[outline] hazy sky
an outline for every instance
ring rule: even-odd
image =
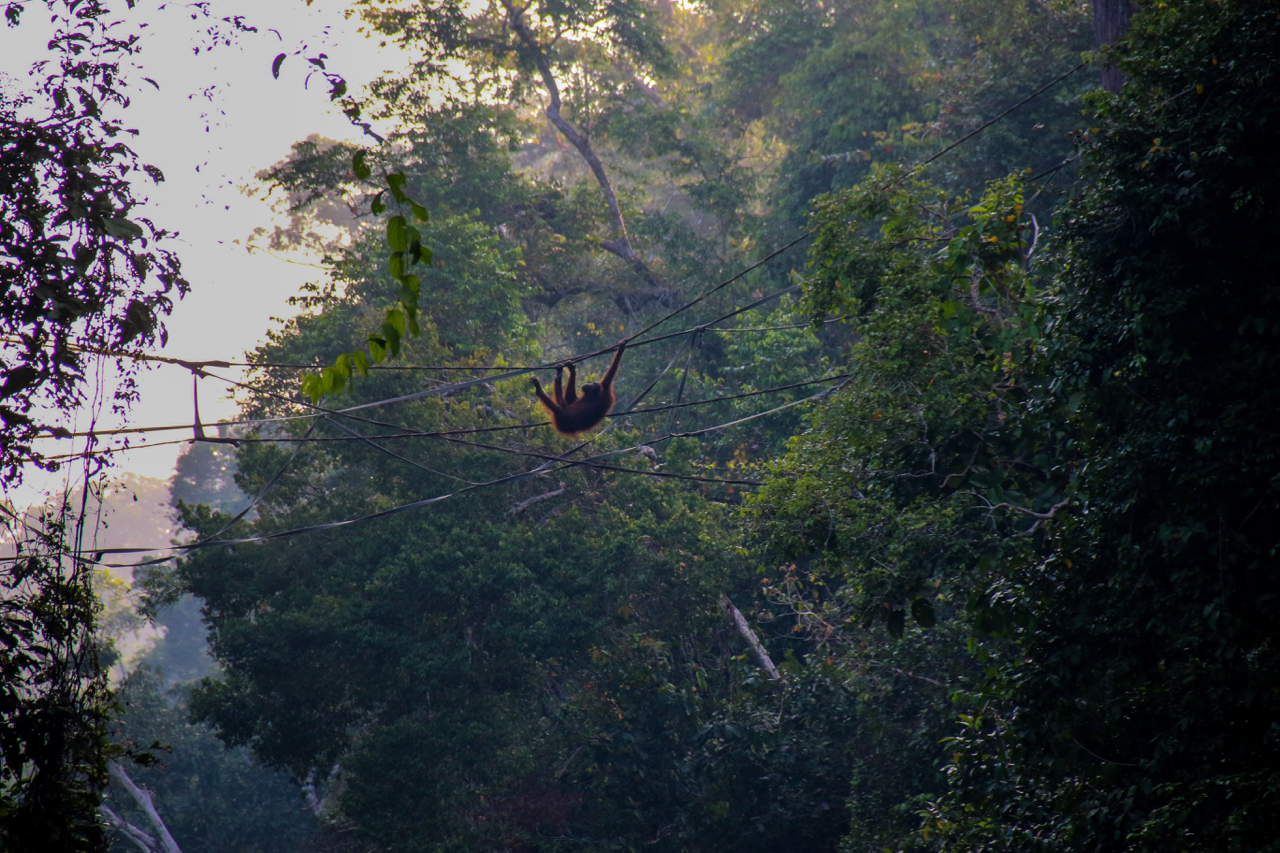
[[[270,74],[274,56],[308,46],[310,53],[326,52],[328,67],[346,78],[354,91],[397,61],[393,50],[382,50],[357,32],[358,22],[344,20],[344,3],[317,0],[311,6],[291,0],[213,3],[216,15],[240,15],[260,32],[239,36],[236,44],[194,54],[193,45],[209,21],[193,18],[187,7],[143,1],[130,13],[119,3],[123,18],[146,23],[126,121],[141,132],[132,144],[143,160],[162,169],[166,182],[140,188],[151,200],[146,214],[160,226],[181,232],[178,247],[192,291],[168,319],[169,344],[162,354],[191,360],[236,359],[262,339],[272,320],[290,311],[285,302],[303,283],[321,277],[320,270],[258,252],[251,255],[242,246],[255,226],[270,226],[274,216],[263,201],[246,197],[238,188],[253,182],[253,173],[286,157],[292,143],[314,133],[340,139],[357,137],[344,117],[329,106],[325,81],[317,76],[304,88],[307,65],[300,57],[289,56],[277,81]],[[180,368],[162,367],[144,377],[141,402],[134,408],[131,426],[192,423],[191,375]],[[0,28],[0,69],[22,87],[32,61],[41,57],[50,32],[43,3],[32,1],[19,29]],[[121,469],[167,479],[182,445],[133,450],[116,458]],[[201,380],[201,415],[205,423],[236,414],[223,382]],[[46,442],[46,453],[69,452],[69,443]],[[153,433],[138,442],[179,438],[179,433]],[[160,92],[140,80],[143,75],[158,81]]]

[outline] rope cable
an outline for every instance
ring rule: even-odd
[[[260,437],[237,437],[231,440],[237,444],[302,442],[307,443],[346,443],[357,441],[423,438],[444,438],[448,436],[531,429],[550,425],[550,421],[529,422],[509,425],[432,431],[419,431],[379,421],[355,417],[351,419],[375,425],[383,425],[404,431],[367,436],[363,435],[329,436],[305,436]],[[681,408],[696,407],[784,391],[815,384],[847,378],[849,374],[838,375],[736,394],[674,404],[610,412],[609,419],[649,414]],[[100,450],[41,457],[51,461],[181,444],[193,443],[200,440],[195,438],[185,438],[177,440],[134,445],[118,448],[104,448]],[[154,429],[191,429],[190,425]],[[326,417],[331,424],[343,428],[338,422]],[[103,431],[96,435],[108,435],[111,431]]]
[[[336,529],[428,506],[471,491],[526,479],[576,466],[600,467],[625,473],[735,485],[762,485],[758,482],[730,480],[600,465],[598,460],[628,452],[638,451],[643,445],[611,451],[581,460],[566,460],[556,467],[551,463],[562,458],[496,446],[492,449],[550,461],[531,470],[467,486],[453,492],[338,521],[306,526],[254,537],[221,540],[206,538],[194,543],[156,548],[124,547],[97,549],[91,552],[65,552],[64,556],[77,560],[92,562],[114,568],[137,568],[165,562],[181,555],[176,554],[136,563],[101,563],[100,558],[108,554],[142,554],[160,551],[189,553],[203,548],[262,543],[295,536]],[[691,437],[733,426],[816,400],[838,391],[843,385],[824,390],[814,395],[732,421],[693,431],[668,434],[650,442],[655,444],[679,437]],[[13,561],[15,557],[3,557],[0,562]],[[461,439],[446,439],[459,443],[471,443]],[[87,555],[97,555],[90,560]]]

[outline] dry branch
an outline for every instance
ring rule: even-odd
[[[746,642],[757,665],[768,673],[773,680],[782,681],[783,679],[760,640],[743,615],[726,595],[721,594],[720,601],[722,608],[737,631]]]

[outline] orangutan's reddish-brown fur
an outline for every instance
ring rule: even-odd
[[[601,381],[585,383],[582,387],[580,397],[576,387],[576,368],[571,362],[568,366],[569,378],[567,387],[562,390],[561,378],[564,367],[558,367],[554,384],[555,399],[548,397],[536,376],[530,378],[539,399],[550,415],[555,429],[563,435],[573,435],[589,430],[599,424],[610,411],[615,402],[613,385],[626,344],[624,340],[619,344],[611,365]]]

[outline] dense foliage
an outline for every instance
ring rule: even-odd
[[[1010,493],[1019,509],[994,509],[966,493],[1029,456],[1014,433],[1026,390],[1011,378],[1036,336],[1032,262],[1041,228],[1024,206],[1047,205],[1012,179],[992,187],[979,208],[955,195],[991,173],[961,154],[936,190],[899,170],[869,167],[972,129],[940,101],[981,109],[956,91],[960,78],[984,91],[1010,67],[1070,69],[1082,32],[1079,10],[1049,6],[960,15],[867,2],[838,15],[790,8],[693,10],[640,3],[393,12],[370,6],[376,28],[423,51],[414,75],[380,82],[374,106],[405,125],[397,144],[358,155],[350,147],[308,140],[270,176],[292,199],[296,226],[271,236],[277,245],[304,241],[333,191],[364,193],[376,215],[386,198],[373,174],[405,174],[403,192],[432,211],[414,233],[433,254],[417,299],[421,332],[395,369],[377,368],[324,400],[327,409],[412,395],[391,409],[277,424],[236,451],[237,483],[259,502],[231,536],[269,536],[380,511],[389,517],[230,549],[203,549],[149,582],[156,603],[197,595],[223,675],[197,686],[190,707],[223,735],[320,792],[327,821],[321,845],[372,844],[391,849],[567,849],[772,850],[790,846],[925,847],[917,812],[947,789],[939,740],[955,732],[952,693],[982,681],[955,613],[966,584],[943,567],[994,559],[984,537],[1034,528],[1044,495]],[[893,564],[875,584],[818,592],[782,521],[809,483],[777,477],[751,515],[767,521],[773,543],[742,549],[731,513],[764,462],[806,426],[797,408],[718,428],[833,387],[790,388],[831,374],[838,364],[854,375],[815,428],[844,422],[847,405],[868,406],[865,439],[881,444],[887,527],[865,553]],[[660,417],[632,415],[592,442],[622,472],[548,466],[570,446],[547,434],[522,380],[431,387],[476,365],[515,366],[592,351],[661,317],[687,292],[704,291],[789,231],[809,196],[865,179],[851,197],[823,202],[804,303],[776,299],[799,255],[723,289],[661,332],[707,326],[663,346],[630,346],[622,369],[622,398],[659,407]],[[260,362],[331,364],[375,333],[396,286],[385,276],[381,229],[354,229],[351,243],[329,245],[333,276],[297,301],[304,310],[256,353]],[[264,368],[250,416],[294,415],[294,374]],[[1053,151],[1007,133],[1006,155],[1036,169],[1061,162],[1068,151],[1059,129]],[[892,64],[881,101],[795,112],[795,103],[862,92]],[[1067,124],[1077,84],[1018,118],[1023,125]],[[784,34],[793,33],[785,80],[754,81]],[[185,523],[204,537],[221,532],[226,509],[186,508]],[[1000,27],[1037,36],[1039,50],[976,46]],[[800,449],[814,461],[813,489],[845,491],[821,451]],[[927,401],[898,399],[924,371]],[[964,345],[931,350],[937,325]],[[842,605],[858,613],[834,630],[826,616]],[[851,293],[836,268],[865,265]],[[934,473],[902,472],[923,461],[935,440]],[[946,408],[947,415],[918,432],[922,412]],[[1053,480],[1038,462],[1028,484]],[[956,506],[926,507],[945,492]]]
[[[19,480],[23,463],[43,459],[31,441],[39,434],[66,428],[37,420],[73,410],[84,401],[86,378],[97,355],[129,348],[144,348],[166,339],[161,320],[186,289],[177,257],[165,246],[168,233],[134,211],[140,201],[134,175],[164,180],[158,168],[140,163],[125,142],[130,134],[120,113],[129,100],[120,75],[136,48],[137,36],[119,34],[108,4],[99,2],[51,3],[55,26],[49,57],[34,69],[36,88],[19,94],[0,88],[0,316],[5,336],[0,349],[0,468],[7,483]],[[134,396],[133,365],[121,361],[122,378],[114,389],[115,404],[122,409]],[[6,6],[6,28],[16,29],[26,7],[15,2]]]
[[[1276,252],[1278,8],[1273,0],[1206,0],[1142,6],[1128,38],[1088,68],[1089,9],[1063,2],[514,2],[358,5],[371,30],[414,51],[414,67],[376,82],[359,115],[391,120],[392,138],[369,149],[310,138],[265,176],[287,199],[293,223],[262,239],[312,247],[328,226],[327,276],[294,300],[299,311],[263,343],[238,442],[193,450],[171,488],[183,524],[201,541],[178,562],[141,572],[151,613],[170,630],[127,684],[116,742],[131,750],[156,737],[174,747],[157,767],[139,770],[186,849],[449,850],[1252,851],[1278,849],[1276,602]],[[626,337],[615,416],[580,444],[551,432],[524,375],[573,358],[587,375]],[[1087,94],[1108,62],[1127,80],[1120,92]],[[342,381],[299,380],[298,364],[342,370]],[[813,240],[737,274],[795,238],[802,221]],[[252,799],[253,820],[223,826]],[[213,754],[210,728],[234,751]]]
[[[1280,22],[1274,2],[1188,3],[1143,10],[1119,65],[1129,79],[1119,97],[1102,100],[1086,152],[1086,188],[1064,211],[1058,276],[1048,317],[1049,342],[1036,407],[1060,414],[1076,445],[1077,493],[1071,518],[1052,526],[1043,558],[1017,572],[1027,585],[1011,602],[1031,620],[1018,644],[1029,665],[1008,668],[993,695],[987,720],[962,739],[956,800],[971,809],[985,796],[1010,803],[990,824],[959,823],[962,849],[1235,850],[1277,849],[1272,817],[1280,805],[1280,744],[1275,727],[1280,699],[1275,641],[1280,497],[1277,493],[1276,389],[1268,377],[1276,360],[1276,220],[1267,210],[1280,188],[1277,38]]]
[[[283,774],[265,769],[242,750],[227,749],[206,726],[189,724],[185,688],[167,688],[160,672],[144,665],[134,670],[117,691],[118,717],[112,724],[114,740],[123,747],[150,751],[155,760],[144,767],[130,767],[132,781],[153,793],[154,806],[184,853],[273,853],[280,850],[296,849],[316,826],[316,816],[309,811],[297,787]],[[144,811],[128,792],[113,784],[109,792],[109,809],[134,827],[150,827]],[[135,840],[119,837],[112,850],[137,850]]]
[[[67,526],[71,507],[55,507],[43,518],[29,518],[25,530],[6,523],[5,532],[14,538],[14,557],[0,563],[0,727],[0,843],[6,851],[66,850],[91,851],[102,849],[106,835],[96,816],[110,750],[106,732],[112,702],[103,665],[109,665],[96,630],[99,603],[92,588],[92,567],[63,558],[63,552],[84,532]]]
[[[1057,214],[1062,228],[1038,267],[1039,283],[989,265],[1035,232],[1020,205],[985,200],[967,212],[975,221],[913,259],[910,248],[938,237],[920,219],[960,224],[912,198],[907,228],[888,178],[820,204],[819,265],[806,294],[818,317],[852,299],[864,318],[856,382],[818,419],[753,505],[758,531],[780,558],[798,562],[788,595],[833,640],[879,614],[891,633],[939,633],[939,615],[968,632],[969,678],[950,673],[960,724],[949,742],[948,795],[922,807],[922,837],[948,850],[1274,850],[1277,785],[1274,636],[1276,469],[1267,369],[1273,359],[1275,221],[1260,208],[1275,192],[1276,7],[1271,3],[1188,3],[1144,11],[1120,57],[1128,82],[1117,98],[1096,97],[1080,193]],[[845,666],[857,666],[867,645],[846,641]],[[941,635],[934,654],[957,647]]]

